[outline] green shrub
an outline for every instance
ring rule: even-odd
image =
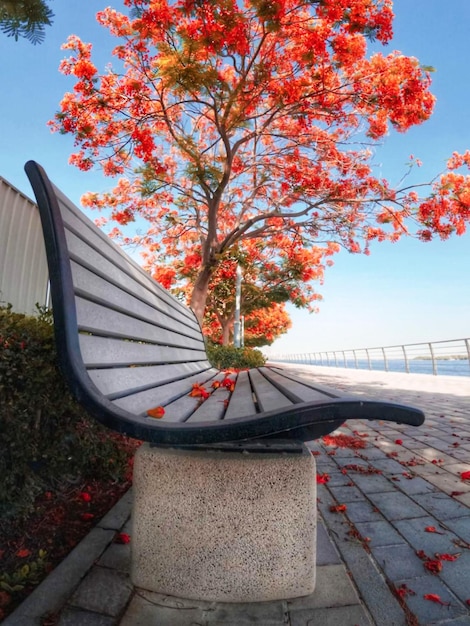
[[[32,509],[35,497],[43,490],[96,477],[120,480],[124,477],[132,447],[125,438],[103,427],[85,413],[70,395],[57,366],[52,323],[49,315],[43,311],[38,317],[30,317],[12,312],[8,306],[0,309],[0,516],[25,515]]]
[[[267,360],[259,350],[251,348],[236,348],[233,346],[207,345],[207,353],[211,364],[219,369],[227,369],[231,368],[240,369],[250,368],[263,366]]]

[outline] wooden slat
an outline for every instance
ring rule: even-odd
[[[66,229],[74,233],[77,237],[90,244],[97,251],[104,254],[109,260],[131,276],[136,280],[141,282],[160,298],[168,302],[191,321],[194,317],[191,311],[167,292],[164,288],[151,278],[147,272],[130,257],[126,253],[121,247],[117,245],[63,194],[57,187],[53,186],[58,197],[60,210]]]
[[[185,395],[189,394],[194,383],[203,383],[212,378],[217,374],[217,370],[212,369],[189,377],[183,380],[174,382],[169,384],[144,391],[112,401],[115,405],[120,407],[135,414],[143,414],[149,409],[158,406],[165,406]]]
[[[253,397],[250,381],[248,376],[248,372],[242,370],[238,375],[234,392],[231,395],[230,401],[223,420],[249,416],[256,414],[256,409]]]
[[[190,419],[193,414],[197,411],[199,406],[204,406],[208,400],[202,401],[201,397],[195,397],[191,396],[187,393],[165,407],[165,419],[168,421],[186,421]],[[208,393],[213,393],[212,383],[217,380],[222,380],[224,375],[216,370],[212,370],[213,376],[207,380],[200,377],[195,381],[203,387]]]
[[[320,401],[330,400],[331,396],[321,391],[299,381],[293,380],[283,375],[282,371],[280,372],[276,372],[269,368],[261,368],[261,371],[266,378],[271,382],[285,395],[294,403]]]
[[[76,307],[79,330],[96,334],[107,336],[120,337],[178,347],[186,348],[203,349],[204,345],[202,339],[196,340],[143,321],[134,318],[92,302],[76,297]]]
[[[81,352],[84,363],[87,368],[97,368],[111,366],[125,366],[133,364],[139,365],[165,363],[199,361],[207,358],[204,349],[195,350],[180,348],[176,350],[172,347],[141,343],[119,339],[96,336],[85,334],[80,334],[79,339]]]
[[[189,326],[196,332],[200,332],[199,326],[194,316],[189,310],[183,315],[180,310],[181,304],[167,292],[163,295],[154,293],[153,289],[156,284],[147,273],[143,277],[140,272],[135,270],[137,280],[103,256],[103,252],[95,249],[74,234],[67,233],[67,240],[70,256],[76,263],[87,268],[93,273],[101,275],[109,282],[113,283],[122,289],[134,295],[177,320]]]
[[[111,398],[120,397],[141,391],[156,385],[167,384],[176,380],[200,373],[210,368],[210,364],[206,361],[201,362],[157,365],[158,366],[149,366],[101,369],[95,370],[89,370],[88,374],[94,383],[103,394]]]
[[[144,302],[85,268],[72,261],[72,271],[76,294],[120,311],[154,323],[158,321],[158,325],[185,335],[199,339],[201,338],[200,328],[194,329],[163,312]]]
[[[298,382],[305,386],[310,388],[326,396],[333,398],[342,398],[351,396],[347,393],[324,385],[320,385],[304,376],[300,376],[287,368],[273,367],[269,367],[268,369],[273,372],[278,372],[282,376],[289,380]]]
[[[221,420],[224,416],[226,409],[225,405],[230,396],[230,391],[223,386],[221,386],[213,391],[209,388],[208,391],[212,391],[211,396],[198,406],[196,410],[191,414],[187,421],[191,423],[200,422],[211,422]],[[222,372],[217,375],[214,380],[220,382],[228,377]]]
[[[292,402],[285,396],[257,370],[249,370],[250,380],[261,412],[265,412],[278,409],[283,407],[292,405]]]

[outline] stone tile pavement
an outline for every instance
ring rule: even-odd
[[[249,624],[265,626],[383,626],[470,625],[470,481],[461,480],[461,473],[470,470],[470,379],[373,372],[309,366],[292,366],[288,367],[313,377],[321,384],[347,389],[364,395],[411,404],[423,409],[428,417],[421,428],[358,420],[346,423],[339,431],[365,447],[337,447],[328,439],[308,444],[316,457],[318,472],[326,482],[318,485],[319,520],[317,566],[317,588],[311,596],[294,600],[251,604],[231,604],[198,602],[156,594],[133,588],[129,579],[130,546],[114,543],[115,532],[130,532],[131,493],[127,494],[69,556],[2,625],[7,626],[139,626],[230,626]],[[430,594],[438,595],[443,604],[424,598]],[[345,504],[345,511],[330,510]],[[425,565],[440,570],[433,574]],[[426,532],[432,526],[437,532]]]

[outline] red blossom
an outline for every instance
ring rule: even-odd
[[[346,504],[340,504],[338,505],[331,505],[330,507],[330,511],[333,512],[344,512],[348,509],[347,508]]]
[[[440,534],[443,535],[444,533],[439,531],[433,526],[428,526],[426,527],[425,528],[425,532],[432,533]]]
[[[451,562],[457,560],[461,555],[461,553],[450,554],[446,553],[441,554],[437,553],[435,555],[437,559]]]
[[[436,559],[430,559],[424,562],[424,567],[429,571],[434,574],[436,574],[442,571],[442,563],[440,560]]]
[[[325,484],[330,480],[330,476],[326,473],[321,474],[317,473],[316,480],[317,483],[320,484]]]
[[[198,383],[195,383],[192,385],[192,389],[188,396],[195,397],[199,397],[203,400],[207,399],[210,395],[207,391],[202,385]]]
[[[395,442],[395,444],[400,445],[404,444],[403,443],[403,440],[401,439],[396,439]]]
[[[94,514],[86,512],[80,515],[81,520],[84,521],[89,521],[95,518]]]
[[[87,492],[81,492],[79,495],[82,501],[87,502],[91,502],[92,498],[90,494]]]
[[[461,478],[463,481],[470,480],[470,471],[466,471],[461,473]]]
[[[114,540],[114,543],[122,544],[126,544],[130,543],[130,536],[126,533],[120,533],[118,534],[117,534]]]
[[[408,596],[409,595],[415,595],[417,594],[404,583],[399,586],[399,587],[395,589],[396,592],[399,597],[404,598]]]
[[[451,602],[446,602],[442,601],[442,600],[438,594],[426,594],[422,597],[427,600],[437,603],[443,606],[449,606]]]
[[[326,435],[322,437],[323,443],[328,446],[333,446],[341,448],[358,449],[362,449],[366,447],[366,443],[361,439],[363,438],[357,436],[355,437],[342,434],[337,435]]]
[[[31,551],[28,549],[21,549],[16,552],[16,556],[19,558],[26,558],[31,555]]]
[[[157,406],[147,411],[147,415],[154,418],[159,419],[163,417],[165,413],[165,409],[161,406]]]

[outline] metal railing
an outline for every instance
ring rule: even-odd
[[[327,366],[412,373],[420,373],[438,375],[470,376],[470,338],[443,341],[368,348],[363,348],[344,350],[312,352],[293,354],[282,354],[270,355],[269,360]]]

